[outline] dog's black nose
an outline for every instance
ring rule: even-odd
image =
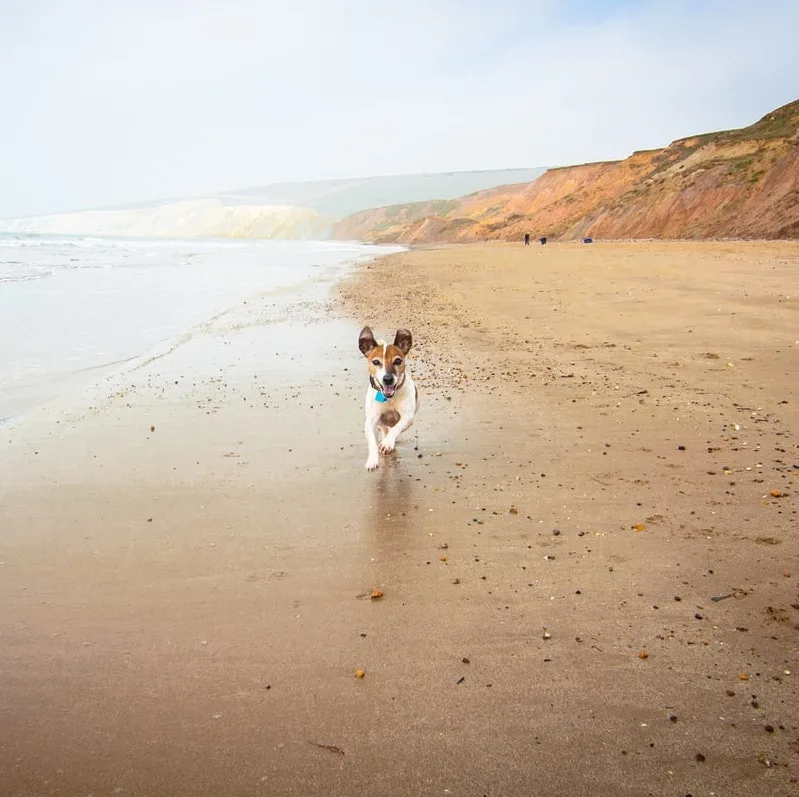
[[[386,385],[390,385],[394,384],[395,380],[395,376],[394,375],[390,373],[386,373],[383,377],[383,383]]]

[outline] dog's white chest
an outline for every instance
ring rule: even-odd
[[[382,426],[393,427],[404,417],[412,419],[416,409],[417,397],[417,391],[410,374],[407,374],[402,386],[392,398],[381,401],[377,399],[378,393],[370,384],[366,393],[365,404],[366,416]]]

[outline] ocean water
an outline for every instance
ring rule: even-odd
[[[317,277],[334,278],[359,260],[384,252],[382,248],[343,242],[118,239],[14,234],[0,234],[0,423],[53,399],[68,388],[87,384],[189,331],[193,326],[255,295],[302,283]]]

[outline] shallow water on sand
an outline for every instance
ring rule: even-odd
[[[352,243],[333,242],[121,239],[0,234],[0,422],[56,397],[66,389],[84,384],[188,331],[193,326],[255,295],[315,279],[330,279],[356,261],[384,250]]]

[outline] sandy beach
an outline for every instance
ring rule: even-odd
[[[362,266],[337,287],[290,288],[253,298],[214,319],[172,351],[35,411],[0,434],[0,793],[13,797],[44,795],[405,795],[793,796],[799,795],[799,517],[799,243],[650,243],[450,246],[398,253]],[[418,420],[375,474],[364,473],[363,407],[367,371],[356,338],[366,322],[382,337],[405,325],[416,338],[409,362],[422,396]]]

